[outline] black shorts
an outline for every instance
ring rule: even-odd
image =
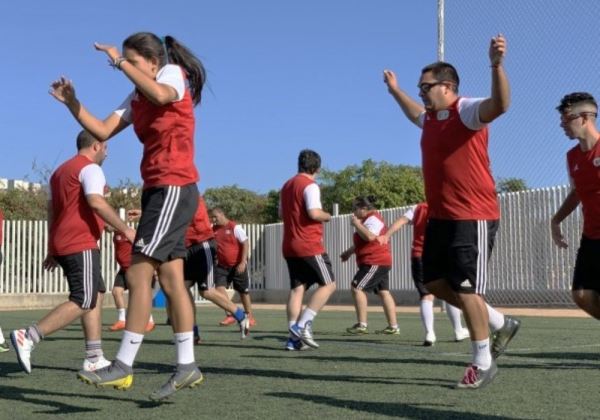
[[[435,280],[445,279],[455,292],[484,294],[487,281],[487,264],[493,248],[495,237],[499,224],[499,220],[449,220],[429,219],[426,230],[423,257],[423,278],[425,284]]]
[[[237,273],[236,267],[226,267],[217,265],[215,271],[215,286],[229,287],[232,283],[234,290],[241,294],[249,293],[250,282],[249,278],[249,274],[247,269],[242,273]]]
[[[423,296],[431,294],[426,287],[423,280],[423,265],[421,257],[411,257],[411,269],[413,281],[417,290],[421,299]]]
[[[293,257],[285,258],[288,268],[291,290],[303,284],[308,288],[316,283],[321,286],[330,284],[335,281],[330,260],[326,252],[320,255],[305,257]]]
[[[600,239],[590,239],[582,236],[576,259],[573,278],[572,290],[593,290],[600,293]]]
[[[122,269],[120,269],[115,276],[113,287],[120,287],[126,290],[128,289],[126,277],[126,271]]]
[[[106,292],[105,285],[101,275],[100,258],[100,254],[98,249],[92,249],[83,251],[79,253],[63,256],[55,256],[54,258],[62,268],[67,280],[70,292],[69,296],[69,300],[75,303],[83,309],[91,309],[95,308],[97,300],[97,294]]]
[[[376,294],[380,291],[389,290],[389,273],[392,268],[388,266],[368,265],[360,265],[358,271],[355,275],[351,284],[353,288],[367,292],[371,291]]]
[[[184,261],[184,277],[186,281],[198,285],[199,290],[207,290],[215,286],[214,277],[214,268],[216,260],[216,243],[214,239],[191,245],[188,249]]]
[[[142,194],[142,215],[137,229],[135,241],[133,247],[133,253],[141,253],[162,263],[166,261],[186,257],[186,248],[184,242],[185,233],[196,211],[198,203],[198,190],[196,184],[190,184],[185,186],[173,186],[153,187],[144,190]]]

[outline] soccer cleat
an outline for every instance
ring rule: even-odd
[[[178,365],[175,372],[165,384],[160,388],[152,393],[149,398],[154,401],[160,401],[168,397],[178,391],[184,388],[194,388],[202,382],[204,378],[200,370],[193,363],[189,365]]]
[[[455,331],[455,342],[459,342],[471,337],[468,329],[466,328],[462,328],[461,330],[457,331]]]
[[[147,333],[153,331],[155,327],[155,323],[150,321],[149,321],[145,327],[145,332]]]
[[[289,330],[290,333],[301,340],[305,344],[315,349],[319,348],[319,344],[314,340],[312,333],[312,323],[310,321],[306,323],[304,328],[300,328],[297,323],[290,327]]]
[[[31,353],[34,348],[34,344],[32,340],[28,337],[25,329],[19,329],[11,332],[10,336],[12,344],[16,352],[18,362],[22,369],[27,373],[31,373]]]
[[[202,342],[202,340],[200,336],[199,335],[195,335],[193,341],[194,339],[194,345],[200,345]]]
[[[250,330],[250,321],[247,314],[245,314],[243,319],[239,322],[240,333],[241,335],[241,339],[245,339],[249,334]]]
[[[495,361],[492,360],[490,368],[486,370],[483,370],[476,366],[475,365],[469,364],[466,369],[462,380],[456,384],[456,389],[477,389],[482,388],[492,381],[496,375],[498,370]]]
[[[118,361],[117,359],[111,364],[104,368],[89,372],[84,370],[79,371],[77,375],[79,379],[88,384],[98,387],[112,387],[119,390],[125,390],[131,387],[133,382],[133,377],[132,370]]]
[[[400,329],[397,327],[395,327],[387,326],[385,329],[376,331],[377,334],[392,335],[400,335]]]
[[[7,341],[4,341],[4,342],[0,344],[0,353],[6,352],[10,350],[10,348]]]
[[[423,343],[423,346],[428,347],[433,346],[437,340],[436,341],[436,337],[435,333],[431,332],[427,332]]]
[[[219,322],[219,325],[222,326],[228,326],[233,325],[236,323],[236,319],[231,315],[227,315],[223,320]]]
[[[285,346],[285,350],[290,351],[301,351],[309,349],[310,347],[305,344],[300,340],[298,339],[294,340],[293,338],[288,338]]]
[[[109,327],[109,330],[112,331],[119,331],[124,329],[126,324],[125,321],[119,320],[117,321]]]
[[[346,328],[346,332],[350,334],[357,335],[364,335],[369,333],[367,327],[358,323],[351,326],[353,327]]]
[[[502,328],[492,334],[492,347],[491,352],[493,359],[496,359],[505,352],[507,347],[509,343],[516,334],[520,327],[521,321],[515,318],[509,316],[505,316],[505,320],[504,324]]]
[[[92,362],[87,359],[84,360],[83,365],[83,371],[90,372],[91,372],[107,367],[112,363],[102,356],[95,362]]]

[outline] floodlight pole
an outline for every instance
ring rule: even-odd
[[[438,42],[437,55],[438,61],[444,61],[444,23],[445,25],[444,16],[444,0],[438,0]]]

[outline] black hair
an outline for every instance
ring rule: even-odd
[[[89,132],[85,130],[82,130],[78,135],[76,140],[77,150],[79,151],[83,149],[87,148],[93,145],[95,143],[100,141]]]
[[[367,195],[369,196],[360,196],[356,197],[353,201],[352,208],[354,209],[365,208],[369,210],[375,209],[376,207],[377,198],[376,197],[372,195]]]
[[[426,73],[431,72],[434,77],[439,81],[447,81],[452,83],[454,92],[458,92],[460,81],[456,68],[452,65],[445,62],[439,61],[428,65],[423,68],[421,72],[422,75]]]
[[[146,59],[154,58],[158,59],[161,67],[169,63],[177,64],[185,70],[191,93],[193,104],[196,105],[200,102],[202,89],[206,81],[206,73],[202,62],[186,47],[177,41],[174,37],[167,35],[162,39],[150,32],[139,32],[128,37],[123,43],[123,49],[132,49]]]
[[[303,149],[300,153],[298,157],[298,173],[307,173],[311,175],[315,173],[320,169],[321,165],[321,159],[320,155],[316,152],[312,150],[308,149]]]
[[[561,113],[561,114],[575,105],[585,104],[592,105],[597,111],[598,107],[596,101],[592,95],[586,92],[576,92],[565,95],[561,100],[560,105],[555,108]]]

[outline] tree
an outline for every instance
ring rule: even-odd
[[[254,192],[235,185],[216,188],[207,188],[204,194],[204,198],[208,208],[220,207],[223,210],[227,217],[241,223],[263,223],[264,213],[267,203],[266,197]]]
[[[13,189],[0,192],[0,210],[1,208],[7,220],[47,220],[47,208],[48,194],[45,189],[31,191],[22,189]]]
[[[123,208],[127,210],[136,209],[141,209],[141,202],[142,188],[140,184],[135,183],[129,179],[125,180],[120,180],[118,186],[110,189],[110,193],[107,197],[107,200],[112,207],[116,209]]]
[[[272,223],[276,223],[280,221],[279,212],[279,199],[280,195],[278,190],[270,190],[266,196],[266,203],[263,212],[262,224],[263,223],[267,224]]]
[[[361,166],[351,165],[337,172],[324,169],[320,172],[319,178],[322,189],[322,201],[325,209],[330,211],[335,203],[340,204],[340,213],[348,213],[352,211],[352,201],[356,196],[373,195],[377,198],[377,204],[379,208],[386,208],[397,207],[420,202],[424,200],[424,190],[422,173],[419,167],[404,165],[396,165],[386,162],[376,162],[370,159],[362,162]]]
[[[526,180],[520,178],[516,178],[512,177],[513,178],[500,178],[496,185],[496,189],[498,193],[514,192],[526,190],[530,188],[526,185]]]

